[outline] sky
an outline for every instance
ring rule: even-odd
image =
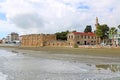
[[[76,30],[80,32],[84,31],[84,29],[86,26],[87,25],[91,25],[93,30],[95,30],[95,20],[97,16],[100,24],[106,24],[110,27],[117,27],[120,23],[120,0],[0,0],[0,38],[2,38],[6,36],[10,33],[12,32],[16,32],[20,34],[20,35],[31,34],[43,33],[48,34],[52,34],[57,32],[69,30],[69,31]]]

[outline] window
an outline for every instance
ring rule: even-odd
[[[79,40],[79,35],[77,37]]]
[[[95,37],[94,37],[95,39],[97,38]]]
[[[86,36],[83,37],[86,39]]]
[[[81,38],[83,38],[83,35],[81,35]]]
[[[73,39],[73,35],[71,35],[72,40]]]
[[[68,37],[70,40],[70,35]]]
[[[80,41],[79,41],[76,43],[80,45]]]
[[[92,38],[93,40],[93,35]]]
[[[88,39],[90,39],[90,36],[88,36]]]

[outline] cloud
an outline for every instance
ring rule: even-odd
[[[42,18],[40,17],[38,16],[40,15],[35,14],[31,13],[33,14],[28,13],[27,14],[23,14],[15,15],[14,18],[13,16],[11,20],[13,23],[14,24],[18,27],[25,29],[28,29],[32,27],[33,28],[40,28],[44,27],[44,22]]]
[[[13,24],[11,24],[5,21],[0,20],[0,38],[7,37],[5,36],[11,32],[15,32],[15,31],[19,33],[20,33],[21,29],[17,27]]]
[[[119,15],[118,17],[120,10],[120,0],[99,0],[101,1],[95,0],[11,0],[7,0],[1,3],[0,4],[0,11],[6,15],[6,21],[5,23],[11,27],[9,27],[5,25],[7,29],[11,28],[12,26],[17,27],[12,29],[14,29],[14,31],[18,31],[15,29],[19,29],[19,33],[24,33],[22,34],[31,33],[54,33],[58,31],[68,30],[72,30],[83,31],[87,24],[88,25],[92,25],[92,26],[94,30],[95,24],[95,18],[98,17],[101,24],[108,24],[110,27],[115,26],[115,27],[120,24],[119,22],[120,20]]]

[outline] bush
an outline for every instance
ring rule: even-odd
[[[74,44],[74,48],[78,48],[78,45],[76,44]]]

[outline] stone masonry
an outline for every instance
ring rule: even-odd
[[[26,47],[24,46],[29,47],[27,46],[32,47],[40,47],[45,46],[47,42],[51,41],[55,41],[56,40],[56,36],[53,34],[30,34],[28,35],[23,35],[22,37],[22,41],[21,46],[22,46]]]

